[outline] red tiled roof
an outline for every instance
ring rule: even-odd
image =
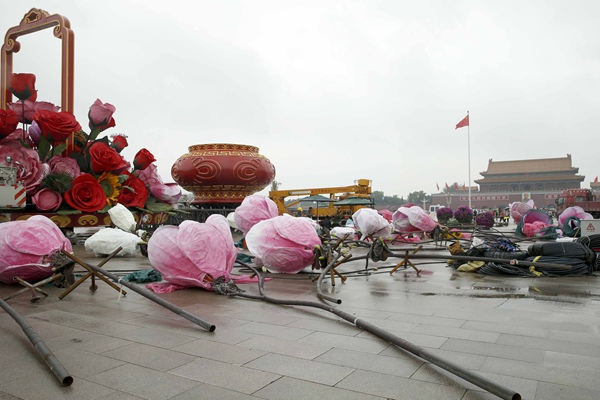
[[[563,172],[572,171],[577,174],[578,168],[572,166],[572,161],[571,156],[569,153],[567,157],[540,159],[519,160],[505,161],[497,161],[489,160],[487,171],[481,172],[480,175],[496,175],[517,174],[550,172]]]

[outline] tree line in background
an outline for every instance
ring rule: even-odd
[[[392,206],[401,205],[407,203],[412,203],[416,205],[422,205],[424,199],[428,204],[432,204],[432,195],[428,195],[423,191],[416,191],[409,193],[407,198],[396,196],[398,195],[389,196],[385,196],[383,191],[373,191],[372,196],[377,206]],[[447,183],[441,190],[442,193],[455,193],[467,191],[466,185],[455,182],[449,185]]]
[[[389,196],[385,196],[383,191],[373,191],[371,195],[374,200],[375,204],[379,206],[397,206],[408,203],[412,203],[416,205],[422,205],[425,199],[427,203],[431,203],[431,195],[427,195],[424,191],[417,191],[409,193],[407,198],[402,197],[398,197],[398,195]]]

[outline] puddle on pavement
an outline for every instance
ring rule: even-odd
[[[570,303],[576,304],[580,303],[584,300],[595,298],[597,296],[592,295],[589,290],[582,288],[567,289],[563,288],[541,288],[534,286],[521,287],[491,286],[486,287],[480,286],[475,287],[471,286],[464,287],[458,286],[454,288],[461,291],[454,294],[455,293],[446,293],[423,292],[419,295],[426,296],[451,296],[462,297],[485,298],[531,298],[537,300]]]

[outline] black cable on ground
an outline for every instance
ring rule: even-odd
[[[538,243],[531,245],[528,249],[528,254],[532,256],[547,256],[567,258],[575,258],[586,261],[591,264],[595,261],[595,253],[588,247],[582,243],[574,242],[561,242]]]
[[[593,272],[594,264],[590,264],[583,260],[577,258],[542,256],[532,257],[526,259],[540,263],[543,265],[535,268],[535,270],[543,273],[548,276],[574,276],[591,275]],[[559,264],[572,266],[570,270],[560,270],[544,268],[543,263],[554,264]]]
[[[594,270],[600,270],[600,234],[596,234],[588,236],[583,236],[579,237],[576,241],[585,245],[593,251],[596,255],[596,259],[594,265]]]

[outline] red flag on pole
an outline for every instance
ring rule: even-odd
[[[594,182],[595,183],[599,182],[598,181],[598,176],[596,176]]]
[[[439,185],[436,183],[437,190],[439,191]]]
[[[447,190],[449,190],[449,186],[446,181],[445,186]]]
[[[465,126],[469,126],[469,115],[468,115],[464,118],[457,124],[455,129],[457,129]]]

